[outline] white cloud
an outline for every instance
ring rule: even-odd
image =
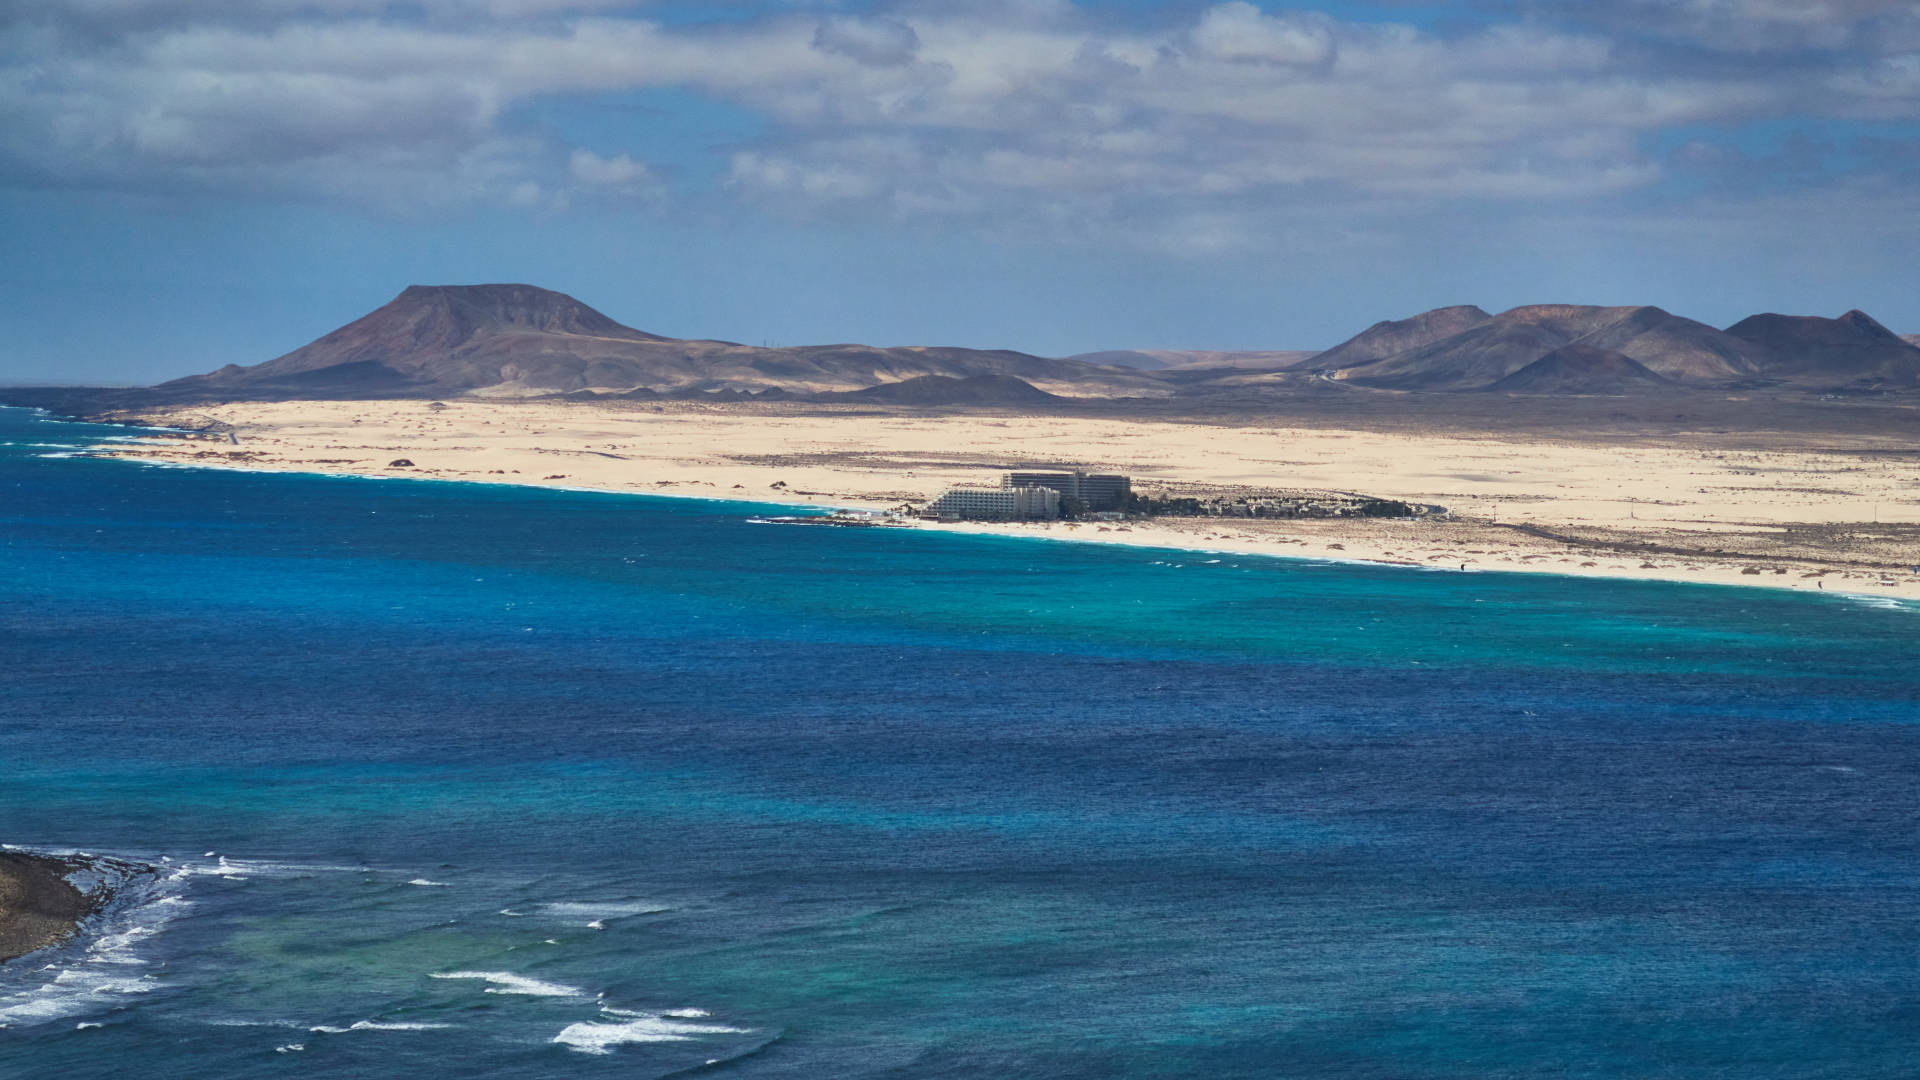
[[[1442,34],[1226,2],[1164,25],[1121,22],[1061,0],[901,7],[870,16],[778,14],[679,28],[620,13],[614,0],[423,0],[418,17],[394,18],[385,0],[262,0],[243,9],[214,0],[53,0],[0,19],[0,176],[16,184],[90,184],[150,191],[213,190],[427,208],[477,202],[553,208],[569,194],[663,199],[668,188],[647,161],[663,154],[643,141],[585,149],[516,119],[525,104],[672,87],[756,113],[765,129],[751,144],[726,147],[722,192],[790,211],[977,218],[1003,222],[1204,221],[1182,234],[1217,238],[1189,247],[1218,249],[1258,207],[1313,199],[1318,206],[1596,198],[1658,184],[1666,172],[1646,150],[1664,130],[1785,115],[1920,119],[1920,61],[1911,5],[1859,0],[1630,0],[1649,25],[1700,34],[1732,21],[1724,62],[1702,64],[1609,31],[1606,21],[1556,27],[1540,18]],[[1876,43],[1844,64],[1742,62],[1740,50],[1785,28],[1821,33],[1839,24],[1850,42],[1871,26]]]
[[[585,149],[575,149],[570,157],[569,170],[574,180],[594,187],[623,188],[651,181],[651,174],[645,163],[635,161],[628,155],[622,154],[612,158],[603,158]]]
[[[1291,13],[1277,16],[1266,15],[1251,3],[1231,2],[1213,7],[1204,13],[1191,35],[1193,46],[1201,55],[1224,60],[1244,60],[1304,66],[1321,66],[1331,61],[1335,50],[1334,36],[1326,17]]]

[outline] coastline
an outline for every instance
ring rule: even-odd
[[[79,868],[72,860],[17,851],[0,851],[0,964],[61,943],[77,931],[79,923],[98,909],[98,902],[68,881],[66,875]]]
[[[1684,444],[1590,445],[1529,437],[1434,435],[989,414],[939,415],[892,410],[680,404],[625,406],[457,400],[436,408],[415,401],[242,403],[125,416],[124,421],[174,429],[102,444],[96,455],[151,463],[368,477],[450,480],[810,507],[875,509],[924,502],[951,484],[992,482],[1000,469],[1064,464],[1132,473],[1137,489],[1214,494],[1269,488],[1353,492],[1449,507],[1445,519],[1167,517],[1122,522],[912,523],[928,530],[1465,571],[1512,571],[1879,595],[1920,601],[1920,483],[1898,450],[1869,439],[1852,446],[1741,453]]]

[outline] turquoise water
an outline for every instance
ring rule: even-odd
[[[0,409],[0,842],[99,855],[121,898],[68,949],[0,967],[0,1076],[242,1077],[292,1070],[341,1077],[726,1075],[748,1077],[1909,1077],[1920,1055],[1920,732],[1919,611],[1886,601],[1770,590],[1450,573],[910,532],[808,529],[748,523],[763,506],[482,486],[158,468],[67,455],[117,432]]]

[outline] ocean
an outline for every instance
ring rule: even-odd
[[[1920,610],[1896,601],[1802,592],[1397,568],[923,532],[756,525],[751,504],[462,484],[142,466],[81,453],[126,432],[0,409],[0,842],[29,850],[90,853],[117,897],[70,945],[0,967],[0,1077],[671,1077],[1895,1078],[1920,1071]]]

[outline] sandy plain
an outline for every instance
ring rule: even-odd
[[[487,401],[250,402],[144,412],[123,418],[195,431],[114,444],[113,455],[157,462],[256,469],[493,482],[818,506],[883,508],[925,503],[950,485],[995,483],[1008,468],[1073,467],[1131,474],[1136,491],[1198,497],[1264,492],[1346,492],[1444,507],[1448,513],[1410,520],[1169,518],[1121,523],[923,524],[928,528],[1228,552],[1368,561],[1442,570],[1543,572],[1920,597],[1920,449],[1899,430],[1862,433],[1616,432],[1569,438],[1539,430],[1474,431],[1407,424],[1362,427],[1284,418],[1139,416],[1097,411],[1045,415],[784,403]]]

